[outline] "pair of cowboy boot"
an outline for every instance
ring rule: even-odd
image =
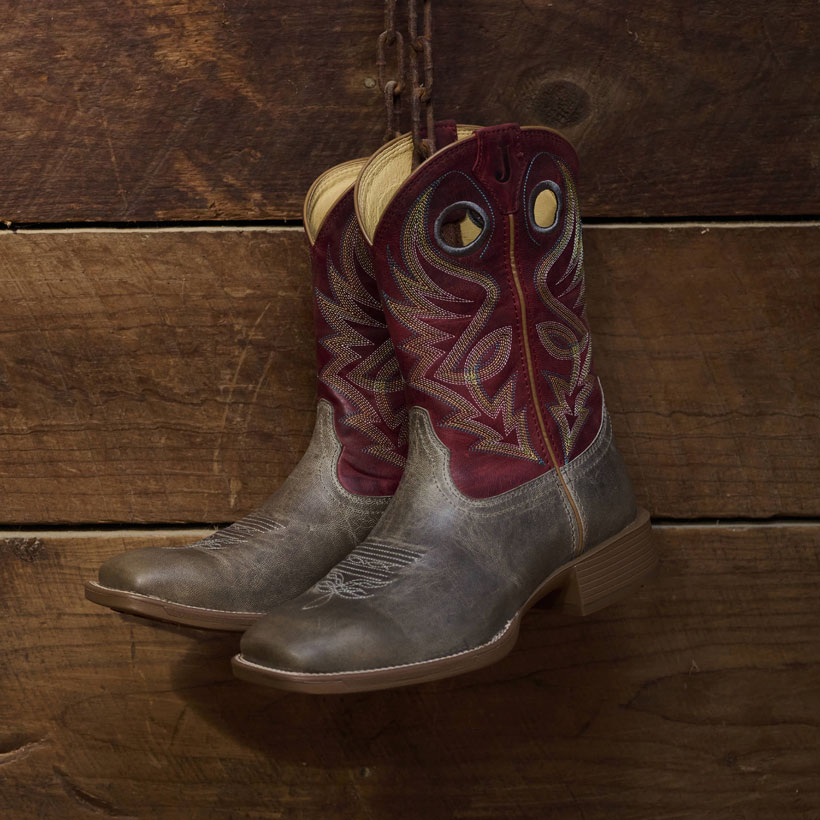
[[[306,455],[281,488],[254,514],[190,547],[138,550],[110,559],[87,589],[89,598],[113,608],[198,626],[247,630],[232,666],[238,677],[286,689],[317,693],[373,690],[437,679],[488,665],[512,649],[525,610],[551,592],[556,606],[585,615],[623,597],[652,571],[657,559],[650,542],[648,513],[637,508],[594,370],[586,311],[582,237],[576,188],[577,157],[568,142],[552,130],[511,125],[480,128],[440,124],[439,151],[413,171],[411,137],[399,137],[368,158],[338,166],[317,179],[305,202],[305,225],[312,252],[320,385],[316,427]]]

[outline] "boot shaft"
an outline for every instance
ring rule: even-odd
[[[550,129],[504,126],[460,132],[461,139],[435,155],[410,174],[401,139],[374,155],[357,182],[357,206],[366,237],[372,241],[374,263],[391,334],[408,388],[408,402],[426,409],[440,438],[450,452],[450,472],[457,487],[470,498],[498,495],[570,461],[587,448],[601,427],[603,398],[593,367],[585,303],[582,238],[576,187],[578,160],[570,144]],[[381,200],[371,195],[378,188]]]
[[[319,381],[318,398],[327,400],[333,409],[334,425],[343,448],[337,475],[344,488],[358,495],[392,496],[401,477],[407,455],[407,409],[404,391],[405,387],[387,325],[374,272],[370,247],[363,237],[354,209],[354,182],[368,159],[355,159],[329,169],[314,182],[305,199],[303,218],[311,254]],[[445,146],[457,139],[456,121],[446,120],[435,123],[437,145]]]
[[[338,478],[344,488],[359,495],[392,496],[401,477],[407,452],[407,411],[404,395],[404,382],[399,369],[381,305],[369,247],[363,238],[353,208],[353,181],[366,160],[355,160],[332,168],[317,179],[306,197],[304,219],[312,262],[314,320],[317,343],[318,397],[331,404],[336,433],[343,447],[338,466]]]

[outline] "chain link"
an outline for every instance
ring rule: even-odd
[[[422,0],[423,34],[418,34],[418,0],[408,0],[408,28],[407,49],[410,65],[410,79],[408,85],[405,70],[405,39],[396,26],[396,14],[397,0],[385,0],[385,14],[384,31],[378,36],[377,49],[378,84],[383,94],[386,116],[385,142],[400,135],[401,95],[408,87],[410,96],[411,127],[414,151],[413,168],[426,159],[436,150],[433,107],[432,0]],[[395,75],[387,78],[387,49],[394,49]],[[423,127],[426,134],[422,138]]]
[[[422,0],[423,12],[423,34],[419,37],[417,0],[408,0],[408,24],[410,68],[411,122],[414,151],[413,166],[415,167],[434,153],[436,149],[435,142],[434,116],[432,103],[433,95],[432,20],[432,0]],[[424,110],[425,138],[421,137],[422,115],[422,106]],[[418,69],[421,61],[421,71]]]
[[[385,142],[394,138],[400,134],[401,95],[405,84],[405,64],[404,37],[396,28],[395,22],[396,14],[396,0],[385,0],[385,30],[378,36],[377,47],[378,84],[383,94],[386,114],[386,127],[384,137]],[[395,76],[386,79],[387,58],[386,53],[388,48],[393,48],[395,55]]]

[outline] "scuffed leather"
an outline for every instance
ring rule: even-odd
[[[597,545],[622,529],[637,517],[637,507],[631,482],[622,458],[615,444],[610,417],[603,406],[602,411],[602,421],[596,437],[587,449],[560,470],[579,511],[584,529],[586,548]]]
[[[332,407],[320,399],[312,440],[302,459],[280,488],[256,511],[227,528],[189,546],[174,548],[145,548],[124,553],[107,560],[99,570],[99,583],[106,587],[134,592],[181,604],[229,612],[263,613],[305,590],[344,557],[370,532],[389,502],[389,497],[356,496],[341,487],[336,472],[342,448],[334,428]]]
[[[242,638],[241,656],[252,663],[292,672],[313,673],[368,670],[429,660],[476,648],[495,637],[550,574],[573,557],[575,519],[555,469],[495,498],[470,499],[456,488],[449,471],[449,452],[437,437],[427,411],[416,406],[410,413],[410,451],[404,477],[384,515],[364,542],[323,580],[256,623]],[[562,473],[580,501],[590,549],[627,526],[636,516],[635,504],[606,417],[593,444]],[[379,551],[388,556],[396,549],[419,555],[398,568],[372,560]],[[351,584],[345,566],[363,583]]]

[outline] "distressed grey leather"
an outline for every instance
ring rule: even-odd
[[[177,548],[144,548],[120,554],[104,563],[99,571],[99,583],[105,587],[138,593],[185,605],[231,612],[262,613],[306,590],[364,539],[387,506],[390,498],[357,496],[344,489],[337,477],[337,465],[342,449],[334,427],[332,407],[320,399],[312,440],[304,456],[279,489],[257,510],[227,528],[191,545]]]
[[[596,438],[589,448],[560,470],[579,511],[584,529],[584,542],[587,549],[600,543],[619,531],[636,517],[637,511],[632,485],[622,458],[615,444],[610,418],[604,404],[602,423]]]
[[[383,516],[365,541],[309,591],[282,605],[250,628],[241,641],[243,659],[276,669],[309,673],[359,671],[435,659],[478,647],[498,634],[551,572],[572,558],[576,521],[555,469],[504,494],[485,499],[468,499],[453,485],[448,466],[449,452],[435,434],[428,412],[415,406],[410,412],[410,450],[403,480]],[[595,442],[562,473],[579,505],[590,549],[634,521],[637,511],[629,480],[614,444],[606,410]]]

